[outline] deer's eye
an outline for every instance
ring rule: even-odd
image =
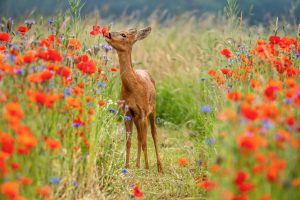
[[[123,33],[121,33],[121,36],[124,38],[126,38],[126,35]]]

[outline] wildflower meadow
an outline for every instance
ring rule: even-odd
[[[190,12],[176,18],[171,18],[162,23],[155,14],[145,22],[130,17],[119,19],[99,19],[95,13],[85,17],[80,15],[80,0],[77,4],[70,4],[68,15],[59,14],[53,17],[38,16],[26,19],[15,20],[8,16],[2,19],[0,30],[0,200],[59,199],[84,200],[111,199],[115,200],[132,199],[211,199],[234,200],[267,200],[300,199],[300,29],[296,24],[281,26],[277,19],[272,26],[251,26],[236,16],[195,18]],[[127,31],[134,27],[141,28],[151,25],[152,31],[147,38],[136,43],[132,51],[132,68],[137,69],[147,69],[156,82],[156,121],[159,147],[163,172],[157,172],[155,150],[151,135],[148,130],[148,150],[150,169],[145,169],[143,159],[139,169],[134,165],[138,147],[135,130],[133,130],[130,167],[125,168],[126,142],[126,131],[123,123],[133,120],[120,107],[120,94],[122,82],[120,78],[120,65],[116,51],[105,39],[115,31]]]

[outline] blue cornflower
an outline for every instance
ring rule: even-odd
[[[282,137],[281,136],[279,133],[275,133],[274,138],[278,140]]]
[[[73,182],[72,180],[72,185],[75,187],[79,186],[78,185],[78,183],[75,179]]]
[[[130,198],[132,199],[136,197],[135,196],[134,194],[130,194]]]
[[[111,113],[116,113],[116,110],[112,108],[110,108],[109,111]]]
[[[296,94],[297,94],[297,97],[300,97],[300,90],[298,90]]]
[[[199,160],[198,163],[199,166],[202,166],[203,162],[202,160]]]
[[[206,77],[202,77],[201,80],[201,81],[205,81],[206,79]]]
[[[128,111],[129,109],[129,107],[126,103],[125,107],[125,111]]]
[[[300,56],[300,52],[298,52],[297,54],[296,52],[296,57],[299,58]]]
[[[228,87],[232,88],[233,85],[231,84],[227,84]]]
[[[25,20],[25,22],[23,22],[27,25],[31,25],[30,26],[36,23],[35,20]]]
[[[266,129],[270,129],[274,127],[273,123],[271,121],[267,120],[263,120],[263,127]]]
[[[73,122],[73,127],[78,128],[82,125],[81,124],[80,122]]]
[[[104,43],[100,44],[101,48],[107,52],[113,49],[112,46],[111,46],[107,43]]]
[[[128,170],[125,168],[122,169],[122,174],[124,175],[128,174]]]
[[[211,107],[208,105],[203,105],[205,106],[201,106],[201,111],[205,113],[207,113],[211,112]]]
[[[51,25],[55,23],[55,20],[48,20],[48,23]]]
[[[213,145],[215,142],[216,141],[212,138],[208,138],[207,137],[206,142],[208,145]]]
[[[99,87],[105,88],[107,86],[105,84],[99,81],[97,84],[98,84],[98,88]]]
[[[293,100],[289,98],[285,98],[287,99],[284,99],[284,103],[286,104],[290,104],[294,101]]]
[[[126,121],[130,121],[131,119],[131,117],[129,116],[124,116],[124,120]]]
[[[157,117],[156,120],[157,123],[161,123],[161,118]]]
[[[24,74],[25,72],[25,70],[23,69],[16,69],[15,72],[17,74]]]
[[[64,95],[66,97],[70,95],[71,93],[71,89],[70,88],[66,88]]]
[[[51,183],[54,185],[58,185],[60,182],[61,181],[59,177],[51,177],[49,181]]]
[[[10,61],[15,62],[16,58],[16,56],[12,54],[10,54],[9,57]]]

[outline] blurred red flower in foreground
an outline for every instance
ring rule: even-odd
[[[6,41],[6,42],[10,41],[10,35],[8,33],[4,32],[0,32],[0,41]]]
[[[39,187],[38,187],[36,191],[38,191],[36,192],[40,194],[40,196],[42,196],[44,198],[49,197],[51,191],[51,187],[47,185]]]
[[[7,183],[3,183],[0,187],[0,190],[2,194],[3,194],[9,199],[17,199],[17,198],[19,195],[19,184],[15,182],[5,182]]]
[[[142,197],[143,195],[143,194],[140,190],[138,186],[139,185],[135,185],[133,188],[134,193],[135,197]]]

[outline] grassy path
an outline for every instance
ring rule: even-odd
[[[112,194],[109,198],[114,199],[130,199],[130,195],[132,192],[132,188],[129,184],[133,182],[138,184],[140,189],[145,195],[140,199],[204,199],[197,187],[195,179],[200,173],[200,168],[198,164],[199,156],[199,152],[197,153],[196,145],[190,137],[189,131],[178,130],[174,130],[163,128],[158,129],[159,136],[160,152],[163,164],[164,173],[160,175],[157,171],[156,164],[156,160],[153,142],[150,132],[148,134],[148,150],[150,169],[148,172],[143,168],[144,164],[143,155],[141,162],[142,166],[140,170],[135,167],[135,161],[137,150],[136,132],[133,133],[131,156],[131,167],[126,175],[120,174],[112,186],[115,195]],[[178,158],[187,158],[188,162],[187,166],[183,167],[178,164]],[[120,142],[124,149],[125,140],[124,143]]]

